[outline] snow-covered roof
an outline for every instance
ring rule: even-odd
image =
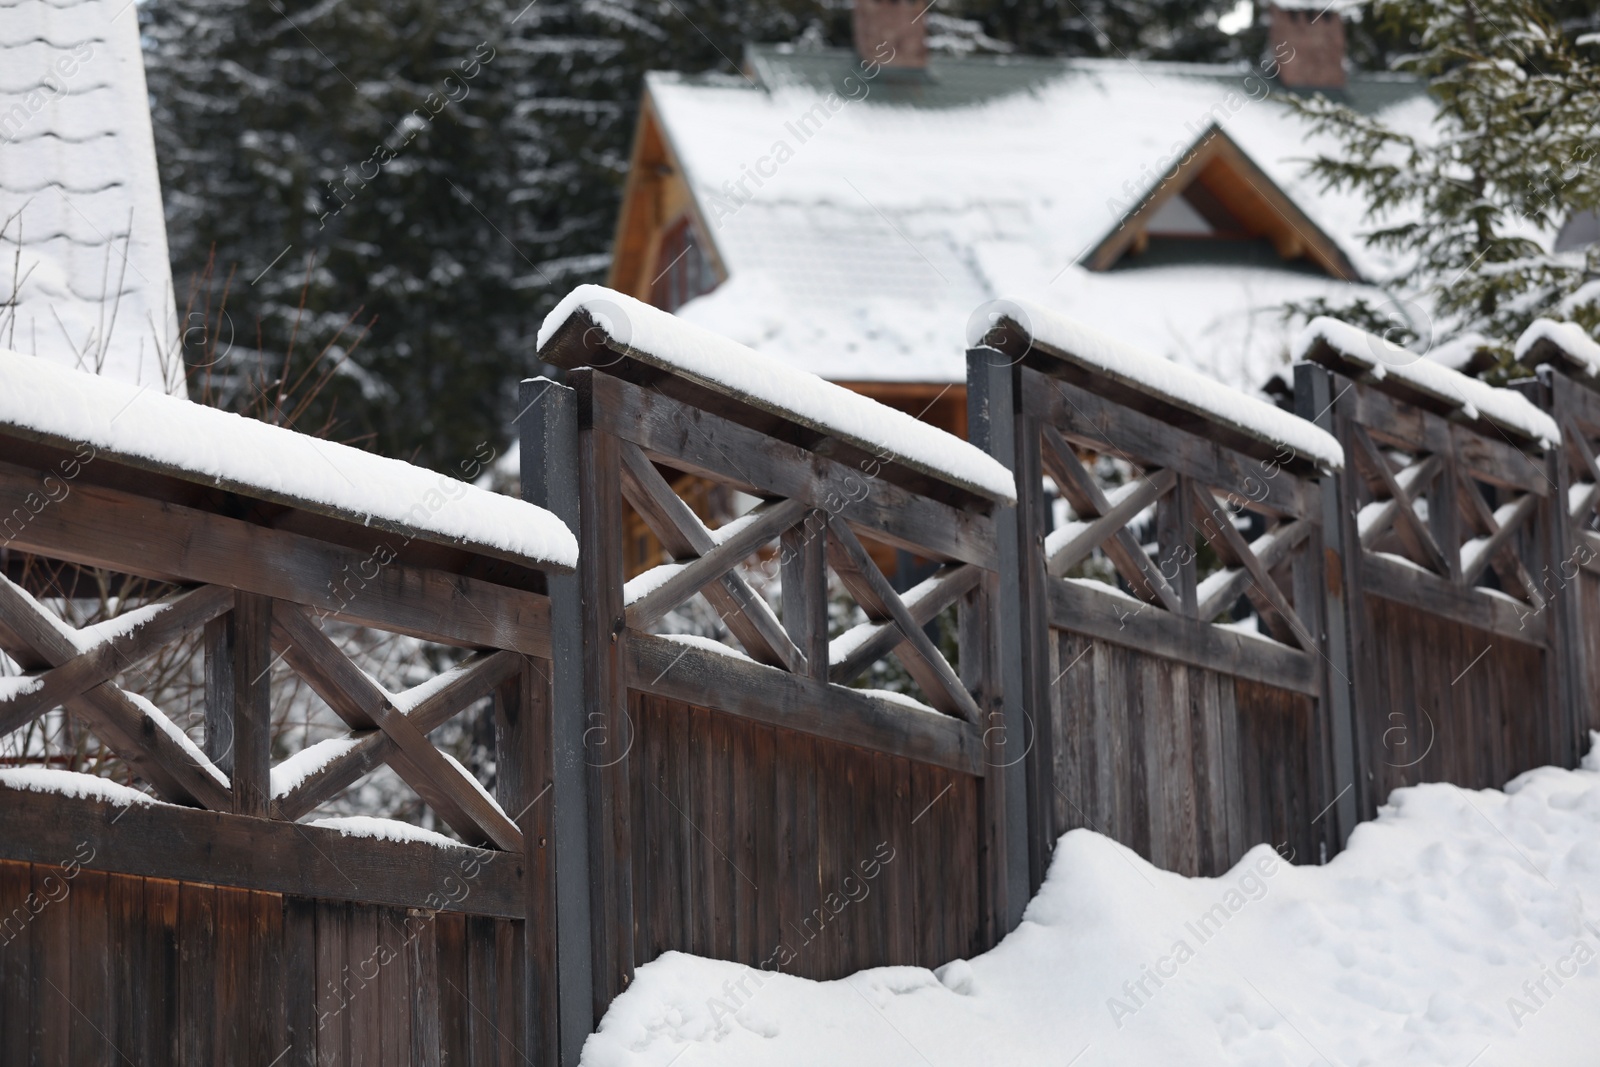
[[[1575,371],[1588,378],[1600,377],[1600,344],[1574,322],[1560,322],[1541,318],[1532,323],[1515,344],[1515,358],[1526,365],[1533,366],[1548,362],[1557,364],[1570,371]]]
[[[1171,361],[1146,354],[1033,302],[1007,299],[996,303],[1016,331],[1019,348],[1041,353],[1087,371],[1093,377],[1139,393],[1165,407],[1201,417],[1229,437],[1241,437],[1268,446],[1270,457],[1285,465],[1300,457],[1326,472],[1344,468],[1344,452],[1336,439],[1314,424]],[[977,322],[969,330],[969,344],[981,344],[988,328]]]
[[[182,387],[181,372],[162,377],[162,358],[174,352],[176,317],[164,221],[135,4],[124,0],[13,0],[0,7],[0,295],[0,346],[171,392]]]
[[[165,394],[156,386],[137,385],[63,367],[45,360],[0,350],[0,433],[63,447],[84,461],[113,460],[193,482],[402,534],[537,566],[575,567],[578,553],[576,538],[555,515],[530,503],[484,490],[450,476]]]
[[[753,49],[749,65],[754,79],[650,74],[651,105],[729,279],[719,289],[678,309],[681,316],[834,381],[964,382],[963,328],[973,309],[1003,293],[1025,297],[1144,350],[1173,359],[1229,384],[1253,389],[1285,365],[1290,338],[1281,310],[1286,301],[1340,296],[1350,283],[1268,261],[1087,269],[1079,263],[1214,123],[1337,245],[1364,277],[1381,276],[1389,266],[1359,241],[1365,204],[1353,196],[1326,194],[1304,172],[1303,161],[1323,146],[1259,76],[1242,67],[984,56],[933,56],[927,77],[908,79],[891,71],[867,78],[848,52]],[[1410,82],[1357,75],[1349,90],[1351,102],[1419,134],[1425,131],[1433,110]]]
[[[1310,359],[1357,377],[1364,374],[1386,390],[1439,407],[1498,432],[1509,433],[1548,450],[1562,439],[1555,421],[1519,392],[1490,385],[1351,325],[1326,317],[1313,318],[1297,339],[1294,350],[1297,359]]]
[[[578,336],[650,366],[663,369],[709,389],[839,439],[908,468],[1006,504],[1016,502],[1015,481],[1010,471],[983,451],[909,415],[774,359],[635,299],[600,286],[583,284],[572,291],[545,319],[538,334],[540,357],[563,366],[578,362],[571,353],[555,352],[562,328],[577,316],[581,326]]]

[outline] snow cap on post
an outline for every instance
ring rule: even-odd
[[[1453,370],[1418,353],[1343,322],[1327,317],[1316,317],[1302,332],[1293,346],[1294,359],[1313,361],[1350,377],[1367,379],[1376,387],[1400,399],[1454,417],[1488,435],[1512,435],[1523,444],[1547,451],[1562,439],[1554,420],[1517,391],[1492,386]]]
[[[1551,364],[1568,373],[1589,380],[1586,384],[1600,388],[1600,350],[1600,345],[1577,324],[1541,318],[1532,323],[1518,340],[1514,350],[1515,360],[1532,369],[1544,364]]]
[[[1312,423],[1169,360],[1147,354],[1035,303],[1005,298],[982,306],[968,322],[968,345],[992,349],[1008,363],[1027,362],[1043,372],[1065,378],[1087,390],[1121,401],[1129,393],[1137,394],[1141,411],[1186,429],[1196,415],[1211,425],[1207,435],[1231,449],[1292,469],[1334,472],[1344,469],[1344,453],[1336,439]]]
[[[538,354],[543,361],[566,368],[587,366],[603,370],[630,360],[668,373],[755,410],[825,434],[882,458],[884,464],[902,467],[1002,505],[1016,503],[1015,481],[1010,471],[986,453],[930,424],[690,323],[636,299],[598,285],[577,286],[545,319],[538,334]]]

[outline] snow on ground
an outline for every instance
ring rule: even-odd
[[[1323,867],[1294,867],[1260,844],[1220,879],[1192,879],[1160,871],[1105,837],[1080,829],[1062,837],[1047,879],[1018,929],[991,952],[932,971],[910,967],[878,968],[835,982],[815,982],[670,952],[643,968],[584,1048],[588,1067],[833,1064],[839,1067],[1060,1064],[1401,1065],[1571,1065],[1600,1063],[1600,757],[1592,749],[1580,771],[1543,768],[1518,777],[1502,792],[1433,784],[1397,790],[1376,821],[1357,827],[1347,850]]]

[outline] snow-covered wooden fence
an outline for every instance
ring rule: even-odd
[[[1335,772],[1329,716],[1346,712],[1324,644],[1323,479],[1342,465],[1338,443],[1313,425],[1163,361],[1149,359],[1034,307],[1009,301],[995,307],[970,357],[969,380],[983,383],[993,451],[1014,466],[1023,497],[1016,512],[1017,567],[1006,574],[1006,613],[1018,620],[1020,702],[1036,740],[1029,763],[1029,822],[1036,883],[1058,835],[1080,826],[1107,833],[1171,870],[1211,875],[1225,871],[1251,846],[1266,839],[1312,859],[1324,850],[1325,825],[1315,818]],[[1213,621],[1246,597],[1264,622],[1264,636]],[[1074,519],[1057,525],[1044,487],[1047,481]],[[1116,585],[1080,574],[1102,559]],[[1201,581],[1202,553],[1213,565]]]
[[[1566,525],[1552,461],[1562,437],[1553,418],[1517,390],[1492,387],[1338,323],[1318,319],[1303,337],[1297,392],[1313,392],[1323,421],[1347,450],[1347,470],[1340,481],[1341,569],[1328,580],[1342,581],[1350,608],[1350,671],[1354,697],[1353,729],[1359,772],[1353,779],[1361,819],[1371,818],[1393,789],[1420,781],[1448,781],[1474,788],[1497,787],[1530,767],[1576,761],[1569,672],[1575,650],[1557,596],[1542,579],[1559,567]]]
[[[567,369],[570,388],[529,382],[526,457],[546,435],[540,427],[574,419],[578,454],[543,464],[572,472],[582,502],[580,588],[589,727],[583,757],[593,769],[588,816],[598,890],[594,897],[597,1007],[626,985],[633,968],[672,948],[820,978],[883,963],[933,964],[992,945],[1021,904],[1026,885],[1005,883],[1004,746],[998,736],[997,637],[993,612],[997,556],[996,516],[1013,502],[1011,475],[982,452],[891,409],[781,366],[624,297],[590,290],[557,309],[541,337],[541,358]],[[709,480],[763,501],[743,519],[709,530],[673,489],[682,474]],[[658,632],[665,616],[699,591],[745,650]],[[623,506],[635,509],[676,561],[623,582]],[[894,589],[861,538],[937,561],[938,570],[908,593]],[[849,686],[891,655],[915,683],[922,700]],[[865,615],[859,624],[829,641],[829,572]],[[782,581],[781,611],[776,613],[745,575],[752,570]],[[955,650],[928,632],[948,614]]]
[[[0,648],[27,672],[0,689],[0,735],[63,709],[151,794],[109,780],[24,765],[0,771],[0,1062],[231,1064],[510,1063],[510,1047],[553,1061],[555,966],[549,806],[536,803],[551,775],[548,577],[572,570],[577,545],[565,526],[543,511],[457,480],[168,397],[0,352],[0,517],[6,540],[0,590]],[[384,691],[318,625],[325,620],[418,637],[462,650],[454,668],[403,693]],[[462,841],[389,821],[297,822],[382,764],[393,768]],[[139,691],[146,661],[184,640],[203,645],[204,747]],[[278,664],[298,675],[350,729],[283,760],[290,733],[271,717]],[[491,696],[495,706],[495,795],[432,744],[429,732]],[[97,592],[154,601],[93,627],[72,627],[57,611]]]
[[[985,949],[1016,924],[1061,832],[1090,826],[1181,872],[1218,873],[1262,839],[1309,863],[1331,854],[1392,787],[1431,777],[1491,786],[1538,762],[1571,763],[1600,716],[1600,347],[1552,325],[1518,347],[1538,379],[1497,390],[1331,322],[1307,333],[1290,414],[1014,302],[992,307],[969,351],[969,444],[616,294],[585,286],[548,318],[538,349],[567,379],[522,382],[520,502],[387,459],[0,353],[0,646],[24,674],[0,680],[0,736],[67,717],[95,735],[114,774],[149,790],[34,766],[0,766],[0,1063],[110,1058],[177,1063],[575,1063],[584,1038],[638,966],[673,948],[819,978],[888,963],[936,964]],[[390,693],[330,638],[343,626],[402,634],[451,650],[439,677]],[[143,663],[184,641],[204,649],[202,745],[138,692]],[[391,822],[308,818],[386,764],[458,839]],[[267,711],[287,674],[309,686],[349,733],[296,747]],[[493,700],[492,795],[428,735]],[[688,478],[751,498],[749,513],[712,527],[687,504]],[[630,509],[674,560],[629,579],[621,540]],[[95,595],[144,605],[88,626],[61,617]],[[898,589],[880,562],[895,551],[921,562],[926,580]]]

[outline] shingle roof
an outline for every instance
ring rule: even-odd
[[[1215,121],[1369,277],[1382,277],[1388,266],[1359,241],[1365,207],[1352,197],[1324,195],[1298,162],[1321,147],[1267,84],[1245,67],[982,56],[933,56],[927,75],[863,71],[850,52],[753,48],[748,54],[749,79],[650,74],[647,92],[731,280],[679,311],[684,317],[833,380],[964,381],[963,327],[978,304],[1004,295],[1030,298],[1144,350],[1170,357],[1234,384],[1254,387],[1284,364],[1291,338],[1280,309],[1286,300],[1335,295],[1346,284],[1273,264],[1149,265],[1097,274],[1076,264],[1158,180],[1168,161]],[[1420,132],[1433,112],[1413,82],[1357,75],[1346,98]]]
[[[0,346],[159,388],[170,387],[161,374],[161,356],[173,350],[176,316],[135,4],[126,0],[0,0],[0,224]]]

